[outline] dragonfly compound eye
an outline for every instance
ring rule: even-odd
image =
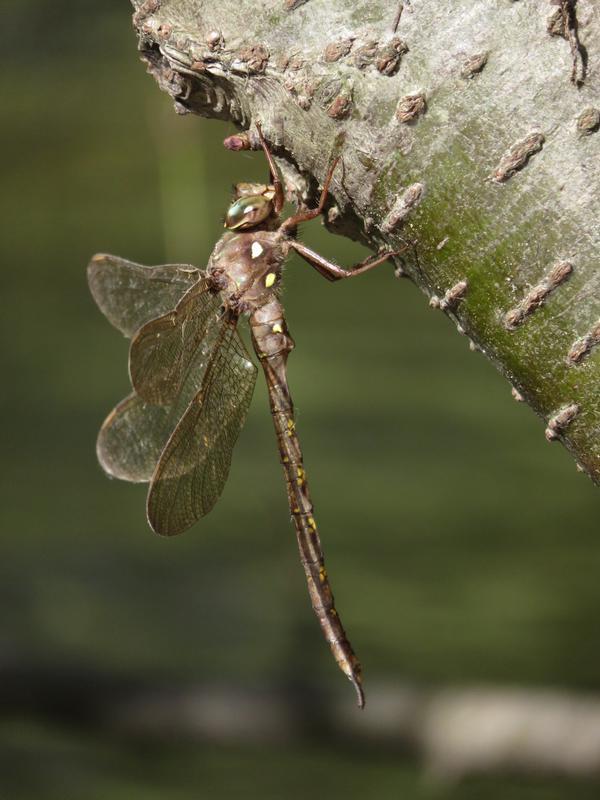
[[[245,229],[254,227],[264,221],[271,213],[273,209],[272,201],[262,195],[254,195],[242,197],[235,201],[228,209],[225,220],[225,227],[231,229]]]

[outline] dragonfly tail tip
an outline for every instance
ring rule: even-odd
[[[357,679],[351,679],[352,683],[355,689],[357,697],[357,703],[358,706],[362,711],[365,707],[365,697],[363,689],[360,683]]]

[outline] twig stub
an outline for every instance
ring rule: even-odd
[[[600,319],[590,330],[586,335],[576,340],[570,349],[565,362],[570,366],[578,364],[596,347],[600,344]]]
[[[408,123],[414,120],[426,111],[426,98],[423,92],[406,95],[400,99],[395,112],[396,119],[403,123]]]
[[[353,45],[353,38],[348,38],[335,41],[328,44],[325,49],[323,55],[323,60],[328,63],[333,63],[349,53]]]
[[[423,183],[414,183],[405,190],[396,201],[382,223],[381,230],[385,233],[390,233],[403,222],[410,212],[421,202],[424,192],[425,187]]]
[[[238,60],[245,63],[250,74],[259,74],[264,72],[270,57],[269,51],[265,45],[261,44],[257,44],[243,48],[238,54]]]
[[[557,439],[571,423],[579,412],[580,408],[578,404],[573,403],[564,407],[552,417],[549,419],[545,434],[546,439],[551,442]]]
[[[493,181],[497,183],[502,183],[507,181],[517,172],[521,170],[535,153],[541,150],[546,138],[543,133],[537,131],[531,133],[511,146],[502,157],[498,165],[491,176]]]
[[[392,76],[398,71],[403,55],[408,52],[408,47],[404,41],[398,37],[393,37],[390,41],[380,47],[375,60],[375,66],[380,73],[387,76]]]
[[[472,78],[483,70],[488,60],[489,55],[488,52],[480,52],[482,53],[477,53],[467,58],[463,63],[461,70],[461,77],[468,79]]]
[[[544,303],[549,295],[571,275],[573,267],[570,262],[564,261],[556,264],[542,281],[533,287],[516,307],[507,312],[504,317],[504,325],[507,330],[513,331],[519,327],[526,319],[530,315]]]
[[[328,108],[327,111],[328,116],[338,120],[347,118],[350,113],[352,108],[352,95],[348,92],[342,92],[335,98]]]
[[[588,107],[580,114],[577,120],[577,130],[580,135],[585,136],[597,131],[600,127],[600,109],[593,107]]]
[[[442,298],[438,298],[434,295],[430,300],[430,305],[433,307],[438,307],[444,311],[454,309],[465,296],[468,288],[468,281],[463,279],[447,290]]]

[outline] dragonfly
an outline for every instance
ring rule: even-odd
[[[399,254],[395,251],[379,252],[347,270],[326,259],[296,239],[299,225],[323,214],[338,158],[331,163],[316,208],[303,207],[283,221],[284,187],[259,124],[256,129],[269,169],[269,183],[237,183],[224,222],[225,231],[213,250],[205,270],[189,265],[171,264],[147,267],[113,255],[96,254],[88,265],[88,281],[93,298],[108,320],[130,340],[129,371],[133,391],[110,412],[99,432],[97,448],[98,461],[109,476],[133,482],[148,482],[147,515],[150,527],[161,536],[174,536],[190,528],[213,508],[227,481],[233,449],[247,414],[258,372],[237,329],[240,318],[248,318],[253,349],[264,373],[293,524],[312,607],[337,664],[355,688],[359,708],[365,707],[361,668],[336,609],[311,500],[287,376],[287,359],[294,346],[280,300],[283,266],[293,250],[331,282],[356,276]]]

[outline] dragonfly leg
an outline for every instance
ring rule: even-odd
[[[326,177],[317,207],[313,209],[305,209],[290,217],[282,223],[281,230],[286,231],[294,230],[299,224],[313,219],[322,213],[327,199],[330,184],[335,170],[340,159],[338,157],[333,162]]]
[[[356,264],[349,269],[345,269],[326,259],[303,244],[295,240],[290,240],[290,244],[293,249],[324,277],[331,281],[336,281],[341,279],[353,277],[363,273],[382,263],[393,256],[399,255],[402,251],[386,251],[375,256],[370,256],[366,259]]]
[[[256,126],[261,144],[269,165],[270,175],[270,182],[275,190],[274,205],[274,209],[277,216],[281,211],[284,204],[284,197],[283,186],[269,148],[263,135],[261,125],[257,121]]]

